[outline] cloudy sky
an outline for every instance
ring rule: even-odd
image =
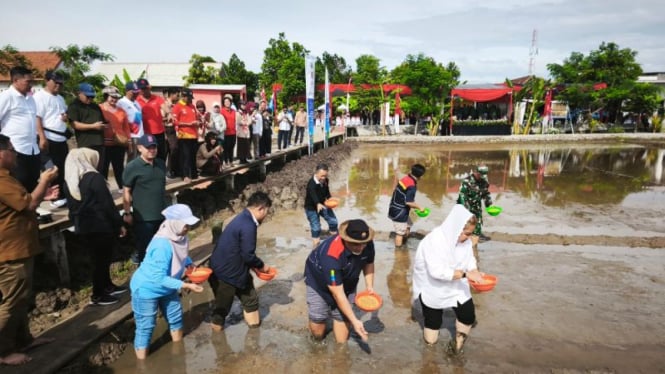
[[[279,1],[174,0],[146,1],[137,0],[91,1],[71,0],[58,2],[42,0],[32,0],[20,6],[3,7],[0,25],[0,45],[10,44],[21,50],[47,50],[50,46],[83,45],[92,44],[115,56],[115,62],[187,62],[193,53],[212,56],[218,61],[225,61],[235,52],[251,70],[258,72],[269,40],[284,31],[289,42],[300,42],[315,55],[326,52],[339,54],[355,67],[355,59],[362,54],[375,54],[386,68],[392,69],[409,54],[423,53],[443,63],[453,61],[461,68],[462,78],[470,83],[501,82],[507,77],[514,78],[528,74],[533,30],[537,30],[537,54],[535,58],[535,74],[547,77],[546,63],[559,63],[574,51],[587,54],[605,40],[638,52],[637,60],[646,72],[665,71],[665,21],[662,17],[662,0],[422,0],[400,1],[391,0]]]

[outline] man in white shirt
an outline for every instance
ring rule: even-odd
[[[293,118],[289,112],[287,107],[284,107],[282,112],[280,112],[277,119],[279,128],[278,135],[278,150],[285,149],[289,146],[289,135],[293,121]]]
[[[0,133],[9,137],[17,153],[16,167],[12,171],[13,176],[24,186],[27,191],[33,191],[37,185],[41,169],[40,150],[37,142],[36,105],[31,93],[33,78],[31,70],[21,65],[10,69],[11,86],[0,94]]]
[[[68,147],[67,140],[72,134],[67,125],[67,107],[63,97],[58,94],[64,82],[63,76],[58,72],[48,71],[45,76],[45,86],[43,90],[36,92],[33,96],[35,101],[37,113],[36,122],[38,132],[44,135],[45,139],[40,138],[40,145],[44,144],[46,146],[41,148],[41,163],[47,165],[49,160],[61,171],[54,182],[59,186],[60,194],[56,200],[51,202],[51,206],[57,208],[62,207],[66,202],[64,195],[64,166],[66,157],[68,153]]]
[[[142,115],[142,110],[140,106],[135,100],[140,92],[137,82],[127,82],[125,87],[126,91],[124,97],[117,101],[117,106],[126,111],[130,128],[131,138],[133,145],[128,149],[127,158],[127,163],[138,156],[137,148],[138,144],[138,140],[144,133]]]

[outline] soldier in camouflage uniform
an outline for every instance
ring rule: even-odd
[[[482,234],[483,219],[482,218],[482,200],[484,200],[486,208],[492,205],[492,200],[489,191],[489,183],[487,179],[488,167],[481,164],[475,168],[468,177],[462,181],[457,202],[463,205],[472,213],[477,217],[477,224],[473,233],[479,237],[480,241],[486,241],[491,239]]]

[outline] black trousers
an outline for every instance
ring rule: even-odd
[[[101,174],[106,180],[108,177],[109,169],[109,165],[113,165],[114,176],[120,190],[124,187],[123,184],[122,177],[124,170],[124,163],[127,147],[121,146],[105,146],[104,158],[105,159],[101,160],[102,166]]]
[[[168,147],[167,152],[167,162],[168,170],[171,172],[173,176],[178,176],[180,175],[179,171],[180,167],[179,163],[178,146],[178,139],[175,130],[172,126],[166,128],[166,138]]]
[[[296,132],[295,137],[294,144],[298,143],[302,144],[304,139],[305,127],[302,127],[296,126]],[[300,141],[298,141],[298,140],[300,136]]]
[[[39,154],[35,155],[28,155],[17,153],[16,156],[16,168],[12,172],[13,176],[18,180],[29,193],[35,189],[37,185],[41,170],[41,158]],[[64,170],[59,170],[59,173],[64,174]]]
[[[178,145],[180,157],[181,173],[183,178],[189,177],[189,178],[193,179],[197,178],[196,158],[196,154],[198,150],[198,144],[197,139],[178,139]]]
[[[272,132],[270,129],[266,130],[264,128],[260,141],[259,153],[261,157],[271,153],[272,137]]]
[[[153,134],[153,135],[157,141],[158,152],[157,157],[165,161],[166,163],[167,153],[167,144],[166,140],[165,133],[160,133],[162,134]]]
[[[59,199],[65,198],[64,187],[64,175],[65,171],[64,168],[66,157],[68,153],[68,145],[66,141],[60,142],[49,140],[48,141],[49,148],[47,152],[42,152],[41,157],[42,167],[50,159],[56,167],[57,166],[59,171],[56,179],[53,183],[58,185],[60,190],[58,198]]]
[[[430,329],[437,330],[441,328],[443,321],[443,309],[439,309],[431,308],[423,303],[421,295],[418,297],[421,304],[424,320],[424,326]],[[463,324],[468,325],[472,325],[475,321],[475,308],[472,297],[469,300],[462,304],[458,302],[456,307],[452,308],[456,316],[456,319]]]
[[[233,162],[235,148],[236,142],[236,135],[225,135],[224,139],[223,154],[222,161],[229,164]]]
[[[106,291],[112,284],[110,276],[110,265],[112,261],[113,251],[116,238],[114,234],[108,233],[91,233],[83,235],[91,257],[93,269],[92,278],[92,296],[100,296],[104,295]]]
[[[250,156],[250,139],[248,138],[237,138],[237,156],[240,161],[241,162],[245,163]]]

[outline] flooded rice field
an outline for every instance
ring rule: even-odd
[[[260,296],[261,329],[247,329],[237,301],[223,332],[213,332],[206,321],[213,295],[208,287],[202,295],[183,295],[187,333],[183,343],[175,344],[162,338],[144,363],[137,364],[132,348],[108,368],[113,372],[180,373],[256,372],[287,373],[652,373],[665,372],[665,272],[665,246],[663,161],[665,146],[611,145],[540,146],[536,148],[497,146],[478,151],[478,145],[363,145],[355,150],[350,162],[331,173],[332,193],[342,199],[336,213],[339,219],[364,218],[377,232],[375,290],[383,296],[384,306],[374,314],[357,311],[371,335],[367,344],[352,340],[347,345],[337,345],[330,334],[323,343],[314,343],[308,337],[303,265],[312,246],[304,211],[276,211],[259,229],[258,255],[280,270],[277,278],[269,283],[254,279]],[[431,347],[424,344],[419,323],[412,320],[410,283],[412,260],[420,238],[443,221],[456,199],[460,181],[473,166],[482,163],[488,165],[493,201],[505,210],[497,217],[485,216],[484,230],[493,240],[479,244],[481,270],[499,276],[498,285],[492,292],[474,295],[479,324],[470,334],[463,359],[449,359],[444,348],[454,323],[454,314],[447,312],[439,344]],[[433,210],[428,218],[414,218],[413,234],[406,249],[395,250],[390,234],[392,225],[385,214],[396,178],[417,161],[428,168],[418,185],[417,203]],[[162,323],[154,338],[167,333]]]

